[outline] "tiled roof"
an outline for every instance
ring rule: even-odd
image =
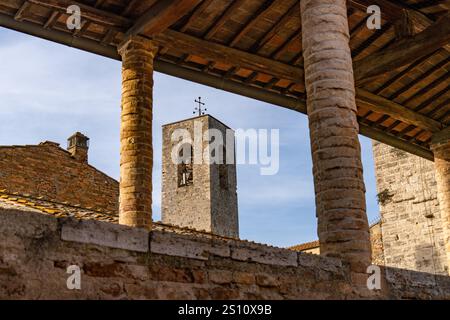
[[[301,244],[287,248],[289,249],[297,251],[302,251],[316,248],[321,246],[320,245],[319,240],[314,241]]]
[[[73,217],[79,219],[92,219],[102,221],[113,222],[118,223],[118,216],[106,211],[95,210],[90,208],[82,208],[78,205],[74,205],[67,203],[62,203],[51,200],[45,199],[42,197],[34,197],[26,194],[22,194],[5,190],[0,190],[0,208],[15,208],[26,209],[27,211],[31,211],[43,213],[57,217]]]
[[[0,189],[0,209],[18,209],[22,211],[38,212],[60,218],[65,217],[71,217],[82,220],[85,219],[102,221],[114,223],[118,223],[119,219],[118,214],[97,210],[90,208],[83,208],[78,205],[73,205],[66,202],[62,203],[52,200],[45,199],[44,197],[34,197],[30,195]],[[154,230],[174,232],[179,234],[194,235],[212,238],[219,238],[229,240],[239,240],[237,239],[215,235],[209,232],[190,228],[180,227],[173,225],[164,224],[160,222],[153,222],[152,226]]]

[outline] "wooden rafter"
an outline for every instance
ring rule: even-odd
[[[52,12],[49,17],[45,23],[43,27],[46,29],[51,29],[61,15],[62,14],[58,11],[52,11]]]
[[[267,42],[271,40],[286,24],[297,12],[298,16],[300,14],[299,10],[298,3],[295,3],[280,19],[263,37],[254,44],[250,50],[252,52],[257,52],[267,44]]]
[[[17,11],[14,17],[14,19],[19,21],[23,20],[24,15],[26,11],[30,4],[28,1],[24,1],[20,8]]]
[[[450,63],[450,57],[443,60],[423,73],[421,75],[390,95],[389,94],[389,99],[391,100],[395,99],[401,95],[409,90],[410,90],[416,86],[419,88],[421,87],[419,84],[426,79],[434,74],[434,73],[442,68],[446,67],[446,65]]]
[[[301,84],[303,77],[303,71],[301,68],[293,67],[289,65],[233,48],[228,47],[223,45],[207,41],[172,30],[166,30],[165,32],[154,37],[154,40],[163,46],[176,51],[182,48],[193,55],[197,55],[211,61],[216,61],[242,68],[245,68],[277,77],[281,79],[285,79],[295,81]]]
[[[434,120],[392,101],[377,95],[371,93],[361,88],[356,88],[356,98],[358,106],[364,106],[373,111],[388,115],[403,122],[434,132],[438,131],[442,129],[442,125],[439,121]]]
[[[393,26],[389,22],[382,26],[381,30],[377,30],[361,44],[351,52],[352,54],[352,58],[356,60],[361,53],[376,41],[382,36],[384,35],[385,31],[389,29]]]
[[[355,80],[356,82],[388,72],[405,65],[419,58],[435,51],[445,45],[450,41],[450,17],[448,14],[430,27],[418,34],[410,38],[404,40],[380,52],[371,55],[363,59],[354,62],[355,74]]]
[[[450,8],[450,1],[448,0],[433,0],[431,1],[423,1],[419,3],[415,4],[413,4],[413,7],[416,9],[426,9],[436,7],[440,7],[442,6],[446,8]]]
[[[366,11],[368,7],[373,5],[377,5],[381,8],[382,17],[391,22],[394,23],[400,20],[404,9],[410,10],[413,14],[413,19],[420,24],[420,28],[424,29],[430,25],[432,21],[424,15],[418,11],[414,10],[410,7],[403,4],[399,1],[381,0],[349,0],[348,2],[349,6],[353,7],[362,11]]]
[[[413,20],[411,19],[411,15],[409,14],[409,10],[404,9],[403,11],[402,9],[402,14],[401,19],[394,24],[395,30],[396,39],[399,40],[413,36],[415,33]]]
[[[132,10],[136,7],[138,3],[142,1],[143,0],[131,0],[125,8],[122,13],[122,15],[127,16],[129,15]]]
[[[384,83],[380,87],[376,89],[374,93],[377,94],[381,93],[386,89],[392,85],[394,83],[398,81],[407,74],[414,69],[420,66],[431,57],[439,51],[437,49],[436,51],[424,56],[410,64],[410,65],[395,75]]]
[[[249,22],[245,24],[245,25],[232,40],[228,45],[233,48],[247,33],[254,25],[262,19],[275,7],[280,4],[279,0],[270,0],[263,3],[263,4],[255,13],[251,18],[250,16]]]
[[[195,9],[193,13],[188,19],[188,20],[179,31],[184,32],[191,26],[192,22],[199,18],[201,14],[205,11],[214,0],[203,0],[205,1],[201,2],[199,6]]]
[[[159,1],[151,7],[134,23],[132,27],[127,30],[126,37],[139,34],[143,32],[150,34],[158,34],[165,30],[193,9],[201,0],[166,0],[164,1]]]
[[[424,30],[430,26],[435,22],[418,10],[414,10],[412,6],[406,5],[399,1],[381,0],[348,0],[348,5],[363,11],[366,11],[367,7],[373,5],[377,5],[381,7],[382,15],[384,18],[392,23],[396,23],[401,18],[402,12],[405,9],[409,11],[410,18],[414,21],[414,26],[419,32]],[[445,48],[450,53],[450,45],[446,45]]]
[[[167,53],[166,58],[172,59],[172,63],[178,63],[176,74],[181,77],[190,70],[197,70],[199,78],[202,69],[208,79],[205,83],[211,81],[221,87],[220,77],[236,91],[244,93],[249,88],[257,88],[263,92],[277,92],[283,102],[285,97],[292,97],[299,100],[302,95],[298,90],[303,90],[303,71],[301,67],[296,67],[290,62],[301,61],[301,52],[296,53],[289,63],[282,63],[256,54],[263,47],[285,27],[288,20],[299,14],[298,3],[296,3],[283,14],[272,20],[273,27],[264,34],[259,32],[260,40],[252,44],[244,35],[251,33],[255,26],[254,17],[259,20],[267,8],[252,12],[252,19],[247,19],[246,23],[239,28],[234,27],[235,38],[219,40],[229,44],[221,47],[233,50],[231,51],[215,52],[215,47],[211,49],[216,43],[195,37],[195,41],[201,40],[200,46],[195,45],[197,51],[191,51],[189,46],[180,46],[175,44],[164,46]],[[40,28],[48,32],[44,37],[52,40],[52,33],[59,33],[53,41],[64,43],[89,51],[111,56],[117,59],[117,53],[111,44],[123,38],[124,34],[133,24],[132,18],[136,17],[135,10],[140,0],[132,0],[127,13],[124,12],[120,15],[101,9],[100,3],[104,2],[104,8],[114,8],[101,0],[90,1],[91,5],[86,5],[87,1],[43,0],[28,0],[32,4],[43,3],[44,7],[56,10],[39,15],[32,12],[28,15],[26,20],[37,29],[39,24],[47,28]],[[447,80],[448,76],[442,76],[437,79],[430,78],[433,82],[423,87],[435,91],[422,100],[417,96],[427,93],[420,89],[417,95],[413,93],[412,98],[418,101],[426,100],[417,106],[407,95],[397,100],[401,105],[388,99],[376,95],[372,96],[358,89],[357,94],[358,105],[367,107],[374,112],[382,114],[378,121],[374,122],[368,120],[370,125],[375,127],[378,133],[396,128],[402,122],[402,127],[393,131],[400,139],[391,134],[387,134],[390,138],[404,141],[411,141],[415,144],[421,144],[425,146],[422,151],[428,147],[425,140],[431,132],[436,131],[436,127],[441,127],[446,124],[450,113],[448,109],[448,96],[444,96],[450,88],[444,87],[442,82]],[[78,31],[76,38],[70,39],[62,36],[62,32],[72,36],[67,30],[50,30],[59,17],[64,14],[68,3],[73,4],[74,2],[83,4],[82,13],[83,19],[88,20],[84,26],[93,25],[85,35]],[[396,74],[403,81],[409,76],[409,71],[418,67],[418,64],[430,57],[432,65],[425,74],[434,75],[430,70],[442,67],[446,52],[439,52],[444,55],[442,60],[439,56],[432,56],[436,50],[416,59],[411,59],[403,65],[408,67]],[[175,43],[181,43],[186,35],[181,32],[175,34],[169,29],[154,37],[150,31],[146,34],[159,42],[163,38],[169,38],[174,35]],[[419,12],[413,10],[411,16],[418,29],[431,25],[433,21]],[[203,6],[207,8],[206,2],[211,0],[204,0],[201,4],[197,4],[196,9],[187,21],[195,20],[197,12]],[[390,24],[394,24],[396,19],[402,11],[391,12],[387,18]],[[238,50],[234,48],[230,48],[230,44],[235,45],[239,42],[245,43],[244,47],[252,47],[248,50]],[[397,119],[387,130],[385,126],[375,126],[380,120],[380,124],[387,119],[392,123],[392,118]],[[386,1],[368,0],[356,0],[351,2],[368,3],[387,3]],[[278,52],[290,42],[285,40],[282,45],[272,51]],[[204,62],[196,58],[189,59],[190,54],[206,59]],[[211,26],[219,30],[229,20],[225,19],[220,26]],[[388,80],[382,87],[388,89],[393,82]],[[401,2],[392,2],[397,10],[399,6],[403,8]],[[364,25],[365,18],[358,22],[360,27]],[[97,28],[94,24],[113,27]],[[85,42],[88,38],[92,40],[84,48]],[[165,63],[162,73],[167,68],[171,69]],[[180,30],[187,30],[186,23]],[[15,13],[21,7],[16,4]],[[33,30],[27,29],[27,33],[33,34]],[[413,108],[424,111],[420,112],[414,112]],[[17,22],[16,27],[20,24],[28,22]],[[214,77],[218,80],[212,80],[208,76]],[[158,0],[153,3],[166,2]],[[10,17],[15,15],[6,12]],[[356,64],[353,68],[358,71]],[[270,98],[276,100],[275,95]],[[237,0],[231,3],[236,5]],[[388,78],[392,80],[397,76]],[[236,82],[236,86],[230,84]],[[243,69],[248,70],[246,74]],[[152,8],[148,5],[149,1],[145,5]],[[192,6],[191,11],[196,6]],[[60,29],[59,25],[55,28]],[[161,61],[159,56],[157,60]],[[60,4],[64,4],[63,8]],[[97,43],[98,47],[93,43]]]
[[[218,20],[214,22],[214,23],[206,33],[204,37],[204,39],[208,40],[212,38],[222,27],[240,6],[244,4],[245,0],[234,0],[223,13],[219,18]]]
[[[101,8],[107,0],[97,0],[95,3],[94,7],[97,8]]]
[[[450,77],[450,73],[447,72],[427,85],[423,87],[405,100],[404,99],[403,104],[408,104],[412,101],[419,97],[424,93],[426,93],[432,90],[436,87],[448,80]]]
[[[297,42],[301,44],[302,34],[301,35],[301,30],[296,30],[278,49],[270,56],[275,60],[279,60],[280,58],[291,45],[295,42]]]
[[[367,125],[360,123],[359,128],[361,134],[366,136],[370,138],[384,143],[397,148],[418,156],[422,157],[431,161],[435,160],[434,159],[433,153],[429,150],[425,148],[409,143],[393,135]]]
[[[103,25],[110,25],[119,27],[123,27],[127,26],[130,22],[130,20],[120,15],[105,11],[104,10],[87,5],[78,1],[66,0],[28,0],[30,3],[35,4],[59,11],[65,14],[67,9],[70,5],[76,5],[80,7],[82,17],[96,23]]]

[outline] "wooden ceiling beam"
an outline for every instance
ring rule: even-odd
[[[378,5],[380,8],[382,13],[382,17],[391,22],[391,23],[395,23],[401,18],[401,14],[403,10],[407,9],[416,29],[416,31],[420,32],[432,25],[434,21],[424,14],[410,5],[406,5],[401,2],[397,1],[383,0],[348,0],[348,5],[355,8],[366,12],[368,6],[374,5]],[[450,45],[446,45],[444,48],[450,53]]]
[[[410,6],[402,4],[400,1],[380,0],[349,0],[348,3],[349,6],[362,11],[366,12],[368,7],[372,5],[377,5],[381,8],[382,17],[389,21],[389,22],[394,23],[401,19],[403,10],[406,9],[410,11],[412,16],[411,18],[415,21],[419,30],[423,30],[433,23],[433,21],[419,11],[414,9]]]
[[[99,23],[103,25],[111,25],[121,27],[125,27],[130,24],[130,20],[120,15],[105,11],[101,9],[96,8],[77,1],[67,0],[28,0],[28,2],[33,4],[38,5],[60,11],[61,13],[66,13],[67,9],[70,5],[76,5],[80,7],[81,11],[81,16],[93,22]]]
[[[45,23],[43,27],[46,29],[51,28],[52,28],[55,23],[56,23],[58,19],[61,15],[62,14],[58,11],[52,11],[49,17]]]
[[[433,52],[450,42],[450,15],[447,15],[425,30],[414,36],[399,42],[386,49],[354,62],[355,82],[357,83],[363,80],[389,72],[407,64]]]
[[[127,16],[128,16],[137,5],[138,3],[142,1],[143,0],[131,0],[127,5],[122,12],[122,15]]]
[[[270,59],[233,48],[201,39],[172,30],[167,30],[163,33],[152,38],[162,46],[167,47],[175,51],[179,51],[182,47],[184,52],[189,52],[190,54],[199,56],[207,60],[220,62],[241,68],[245,68],[254,71],[264,73],[282,79],[287,79],[302,84],[304,76],[303,69]]]
[[[255,72],[259,72],[270,75],[278,79],[284,79],[292,81],[303,86],[303,69],[296,67],[243,51],[207,41],[168,29],[163,33],[155,36],[154,38],[159,44],[176,51],[182,48],[185,52],[202,57],[210,61],[215,61],[225,63],[235,68],[246,68]],[[421,114],[393,102],[387,99],[370,93],[361,89],[357,89],[357,100],[359,105],[365,106],[374,111],[389,115],[398,120],[433,132],[442,128],[442,124]],[[415,42],[417,36],[425,42],[425,35],[430,35],[430,30],[433,30],[433,37],[437,31],[440,35],[443,30],[437,30],[436,24],[431,28],[413,38]],[[111,17],[103,11],[90,11],[93,7],[86,12],[89,14],[97,14],[107,18],[102,20],[105,24]],[[65,2],[64,0],[29,0],[36,2],[44,2],[53,4],[53,8],[58,4]],[[129,22],[129,19],[123,18],[124,22]],[[358,71],[358,66],[354,66],[357,73]],[[444,28],[441,24],[440,29]]]
[[[282,55],[286,52],[291,45],[296,42],[302,45],[302,35],[301,30],[296,30],[298,31],[295,31],[293,35],[292,35],[275,51],[271,56],[271,58],[275,60],[279,60]]]
[[[399,149],[434,162],[434,155],[430,150],[420,146],[416,144],[410,143],[395,136],[378,129],[377,129],[365,124],[361,123],[359,125],[359,130],[360,134],[372,139],[386,144]]]
[[[197,20],[200,16],[209,6],[214,0],[204,0],[195,10],[192,15],[188,18],[188,20],[183,26],[180,30],[181,32],[185,32],[192,24],[195,20]]]
[[[271,0],[269,1],[264,3],[257,11],[249,20],[245,25],[238,33],[229,44],[230,47],[234,47],[248,32],[254,25],[262,19],[275,7],[280,4],[279,0]]]
[[[388,115],[395,119],[399,120],[408,124],[413,125],[432,132],[440,131],[443,127],[441,123],[426,116],[385,98],[381,96],[373,94],[366,90],[360,88],[356,88],[356,100],[358,106],[363,106],[375,112]]]
[[[197,55],[211,61],[216,61],[239,67],[245,68],[270,75],[279,79],[287,79],[299,84],[303,84],[303,70],[299,68],[239,50],[203,40],[171,30],[167,30],[162,34],[153,39],[163,46],[175,50],[182,48],[194,55]],[[408,108],[362,89],[358,88],[356,92],[357,101],[359,106],[364,106],[375,112],[389,115],[394,118],[406,123],[415,125],[419,127],[433,132],[442,129],[442,123],[427,117]]]
[[[19,21],[23,20],[25,14],[30,4],[28,1],[24,1],[20,8],[19,9],[16,13],[14,17],[15,20]]]
[[[163,1],[159,1],[152,6],[140,17],[137,20],[132,27],[127,30],[126,37],[137,35],[144,32],[150,35],[159,34],[168,28],[193,9],[201,0],[165,0]]]
[[[414,8],[417,9],[427,9],[435,7],[442,7],[449,8],[450,6],[450,1],[448,0],[433,0],[431,1],[426,1],[415,4],[413,4]]]
[[[257,52],[267,44],[267,42],[271,40],[286,24],[296,13],[300,16],[299,4],[295,3],[280,19],[263,37],[254,44],[250,50],[252,52]]]
[[[295,98],[271,92],[233,81],[224,79],[187,68],[167,63],[157,60],[155,63],[155,69],[160,72],[213,87],[277,105],[301,112],[306,114],[306,108],[305,101],[300,98]],[[37,27],[35,23],[19,22],[8,16],[0,14],[0,25],[8,28],[59,43],[114,59],[120,60],[120,56],[114,46],[103,46],[95,41],[83,38],[75,38],[69,33],[56,30],[50,30]],[[425,148],[415,144],[407,142],[383,131],[361,124],[360,127],[360,133],[368,137],[417,155],[433,161],[432,152]],[[283,71],[282,79],[287,79]],[[296,81],[300,78],[296,76]]]
[[[206,33],[204,37],[204,39],[208,40],[212,38],[216,33],[216,32],[220,30],[226,22],[241,5],[243,5],[246,0],[234,0],[223,13],[218,20],[214,22],[214,23],[211,27]]]

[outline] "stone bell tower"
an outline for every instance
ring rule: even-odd
[[[237,187],[236,178],[234,131],[218,120],[209,115],[202,115],[163,126],[162,189],[162,223],[202,230],[223,236],[239,238],[238,223]],[[223,159],[230,159],[224,163]]]

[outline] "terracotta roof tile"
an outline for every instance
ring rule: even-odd
[[[318,240],[310,242],[309,242],[293,246],[288,248],[289,249],[296,251],[302,251],[312,249],[319,247],[320,247],[320,244]]]
[[[33,197],[29,195],[21,194],[4,190],[0,190],[0,202],[4,205],[0,207],[19,208],[25,208],[42,213],[59,217],[73,217],[79,219],[93,219],[102,221],[118,223],[118,215],[110,212],[81,208],[78,206],[74,206],[67,203],[62,203],[51,200],[44,199],[43,197]]]

